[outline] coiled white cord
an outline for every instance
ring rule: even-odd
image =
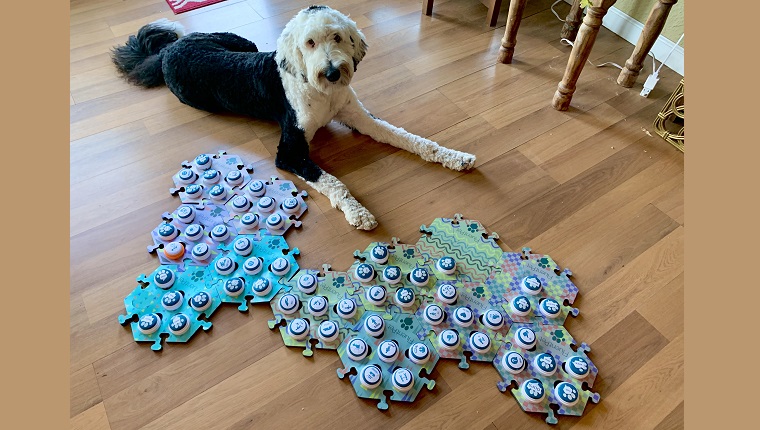
[[[556,16],[559,21],[564,22],[565,22],[565,20],[561,18],[558,14],[554,9],[554,6],[563,1],[564,0],[557,0],[552,4],[550,8],[552,13]]]

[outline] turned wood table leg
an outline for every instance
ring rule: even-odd
[[[526,3],[527,0],[510,0],[510,2],[505,34],[501,41],[501,45],[497,59],[498,63],[511,64],[516,42],[516,37]]]
[[[496,25],[502,2],[502,0],[490,0],[489,4],[489,8],[486,19],[486,23],[489,27],[493,27]]]
[[[580,0],[574,0],[571,6],[571,8],[565,20],[565,22],[561,31],[561,37],[572,41],[576,38],[581,21],[582,17],[582,9],[580,5]]]
[[[617,83],[623,87],[630,88],[634,85],[639,74],[643,66],[643,63],[660,34],[663,28],[669,13],[672,7],[678,0],[660,0],[654,4],[631,56],[626,62],[617,79]]]
[[[552,104],[555,109],[562,111],[567,110],[576,88],[576,84],[582,70],[589,56],[600,27],[604,16],[609,8],[614,4],[616,0],[594,0],[594,6],[589,7],[585,17],[580,28],[569,58],[564,75],[553,98]]]
[[[424,14],[428,16],[431,16],[433,7],[434,0],[423,0],[422,5],[422,9]]]

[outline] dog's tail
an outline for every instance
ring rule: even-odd
[[[125,45],[116,47],[112,50],[112,61],[123,76],[130,83],[147,88],[159,86],[165,84],[162,68],[162,49],[172,44],[184,35],[184,29],[181,24],[164,18],[143,26],[136,35],[131,35]]]

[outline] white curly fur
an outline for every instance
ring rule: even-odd
[[[289,22],[278,39],[276,61],[280,64],[284,61],[290,66],[290,72],[281,66],[280,74],[287,98],[296,113],[299,128],[304,131],[307,142],[311,141],[316,131],[334,119],[376,140],[416,154],[427,161],[440,163],[448,168],[459,171],[472,168],[475,162],[474,155],[443,147],[432,141],[410,133],[372,116],[363,106],[350,86],[356,64],[363,59],[367,48],[364,36],[353,21],[338,11],[325,7],[314,9],[304,9]],[[314,189],[329,198],[332,206],[342,211],[350,224],[360,229],[370,230],[378,225],[373,215],[352,196],[345,185],[332,175],[325,173],[316,181],[309,183]],[[333,83],[325,77],[329,66],[341,70],[341,79]]]
[[[183,37],[186,33],[184,26],[180,22],[171,21],[166,18],[162,18],[152,22],[151,25],[159,28],[174,32],[179,37]]]

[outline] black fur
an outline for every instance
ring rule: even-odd
[[[165,47],[178,40],[177,34],[155,25],[150,24],[141,28],[136,36],[132,34],[125,45],[114,48],[112,52],[112,59],[117,68],[127,81],[136,85],[147,87],[154,87],[162,85],[164,81],[161,65],[161,50]]]
[[[303,130],[298,128],[296,114],[286,97],[275,59],[275,52],[260,53],[253,42],[231,33],[192,33],[179,39],[169,30],[147,25],[140,30],[136,37],[131,35],[126,45],[115,48],[112,53],[113,62],[129,82],[146,87],[152,87],[165,83],[181,102],[196,108],[212,112],[227,112],[256,118],[276,121],[281,125],[282,133],[275,161],[277,167],[296,174],[310,182],[317,181],[323,172],[309,157],[309,147]],[[294,73],[291,66],[285,62],[279,65],[283,70]]]

